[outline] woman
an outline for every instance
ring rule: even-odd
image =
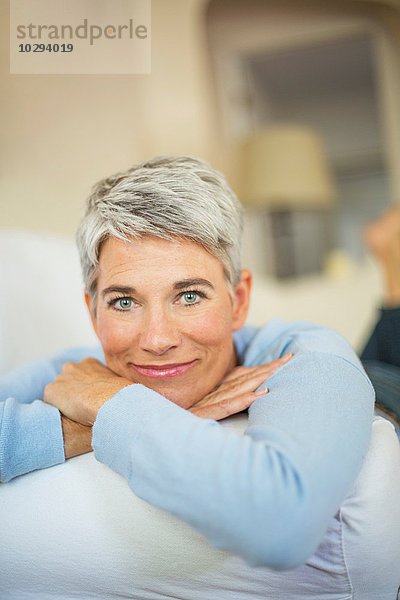
[[[214,546],[244,559],[236,574],[244,573],[244,597],[258,593],[262,597],[285,598],[315,597],[385,599],[394,597],[400,583],[398,566],[387,562],[400,555],[400,513],[385,492],[388,516],[376,528],[364,508],[371,506],[360,490],[369,481],[367,468],[374,401],[373,389],[351,347],[335,332],[309,324],[272,321],[260,329],[244,327],[251,289],[251,274],[240,266],[241,207],[222,176],[200,160],[184,157],[155,159],[99,183],[92,192],[78,235],[89,312],[103,352],[78,362],[86,352],[75,352],[7,380],[5,389],[20,386],[24,401],[43,396],[47,404],[39,403],[35,409],[42,415],[41,431],[51,436],[51,444],[39,441],[35,467],[59,463],[64,442],[67,456],[88,451],[92,442],[96,458],[123,476],[137,496],[188,523]],[[216,421],[249,408],[248,424],[243,435],[224,429]],[[22,407],[10,398],[4,408],[10,423],[17,423]],[[194,592],[175,589],[168,597],[195,597]],[[270,570],[295,569],[278,579]],[[64,440],[57,421],[58,408],[63,415]],[[399,486],[388,477],[383,486],[391,485],[392,497]],[[245,562],[264,569],[246,571]],[[386,550],[377,558],[376,544]],[[356,524],[358,519],[369,524],[366,529]],[[19,450],[20,469],[26,459]]]

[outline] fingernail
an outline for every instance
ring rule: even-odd
[[[293,353],[291,352],[289,352],[285,354],[281,359],[282,361],[287,360],[293,356]]]
[[[258,390],[254,393],[258,396],[266,395],[269,391],[269,389],[267,388],[263,388]]]

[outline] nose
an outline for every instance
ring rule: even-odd
[[[176,322],[168,312],[168,311],[160,309],[147,310],[142,325],[140,339],[140,343],[141,349],[154,355],[160,356],[179,345],[180,341],[180,335],[178,326]]]

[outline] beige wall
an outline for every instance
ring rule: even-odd
[[[91,186],[98,178],[129,166],[139,160],[163,153],[190,153],[202,156],[234,178],[232,146],[223,140],[216,104],[207,48],[204,13],[209,0],[152,0],[152,75],[114,75],[46,76],[10,75],[8,63],[8,0],[0,0],[0,131],[0,227],[15,227],[71,233],[75,230],[84,200]]]
[[[210,78],[207,72],[205,42],[201,16],[204,0],[152,0],[152,75],[98,75],[56,76],[12,75],[8,74],[8,1],[1,0],[0,61],[1,117],[0,204],[0,227],[15,226],[69,233],[75,231],[83,201],[91,185],[99,178],[127,167],[139,160],[163,153],[188,153],[197,154],[213,160],[218,153],[213,152],[213,115],[209,98]]]

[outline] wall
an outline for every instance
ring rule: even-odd
[[[156,154],[169,153],[193,153],[210,160],[233,180],[235,175],[234,150],[229,140],[224,139],[216,106],[203,14],[208,4],[208,0],[152,0],[152,75],[125,76],[119,75],[42,76],[10,75],[8,63],[8,1],[0,0],[0,82],[1,100],[0,125],[2,134],[0,142],[0,227],[17,227],[73,233],[78,221],[83,201],[93,183],[99,178]],[[388,126],[388,135],[392,150],[392,164],[400,164],[400,141]],[[382,12],[400,49],[399,23],[393,21],[392,12],[382,8]],[[386,107],[395,113],[398,99],[392,88]],[[264,37],[281,35],[283,29],[269,27],[263,31]],[[276,14],[278,24],[286,14],[296,14],[280,1],[282,15]],[[272,1],[261,3],[270,6],[276,4]]]
[[[99,178],[125,168],[140,160],[162,153],[188,153],[197,154],[213,160],[214,119],[210,97],[210,78],[207,73],[205,39],[201,17],[204,0],[152,0],[152,75],[54,75],[10,75],[8,63],[8,1],[0,0],[0,88],[1,92],[0,191],[0,227],[16,227],[72,233],[78,221],[83,201],[93,183]]]

